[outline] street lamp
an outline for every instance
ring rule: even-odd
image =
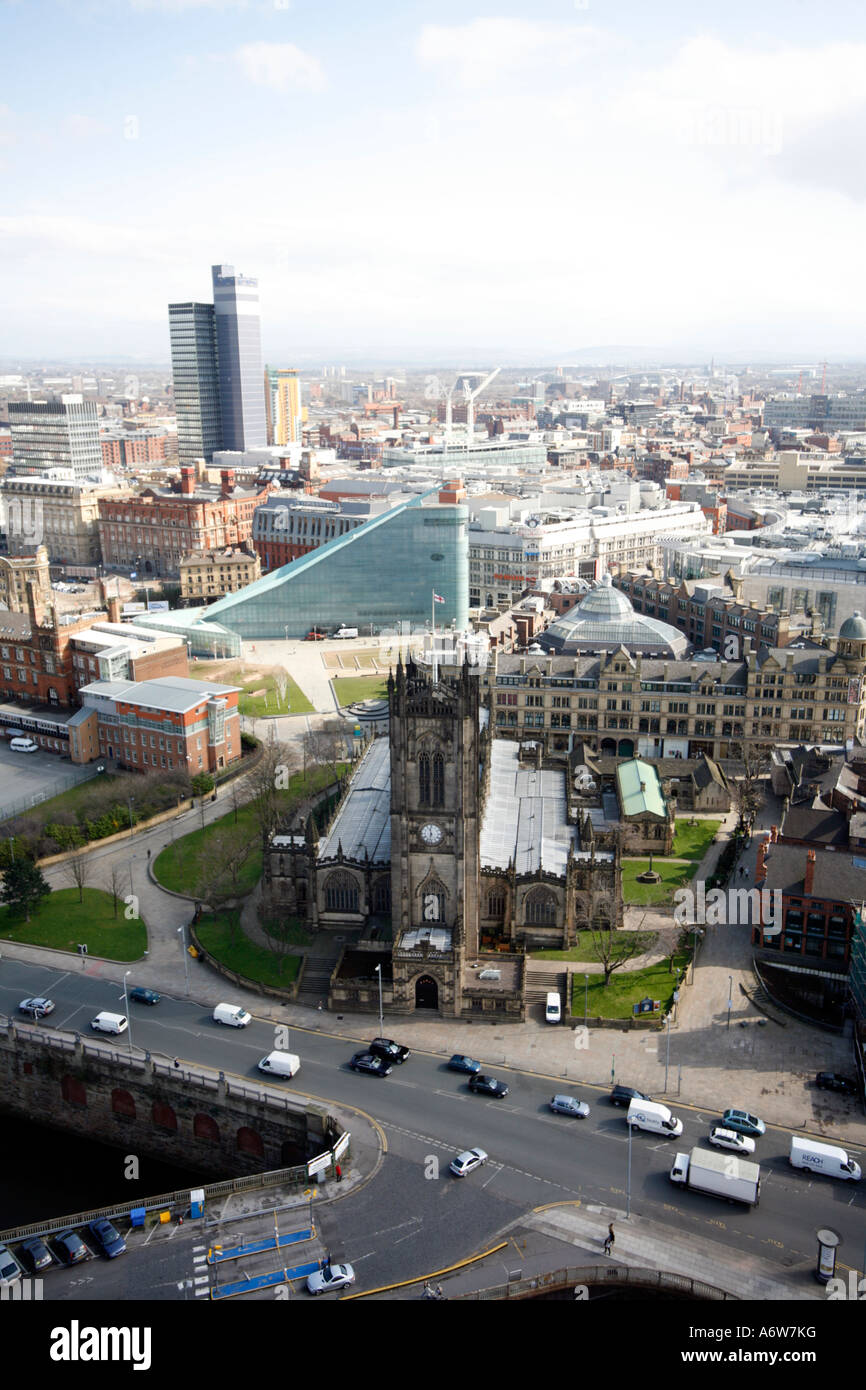
[[[132,972],[127,970],[123,975],[124,1001],[125,1007],[124,1011],[127,1019],[127,1030],[130,1058],[132,1055],[132,1036],[131,1021],[129,1011],[127,979]]]
[[[378,978],[379,1012],[379,1030],[381,1036],[384,1030],[383,1015],[382,990],[382,967],[380,963],[374,968]]]
[[[186,995],[188,996],[190,992],[189,975],[189,967],[188,962],[189,956],[186,941],[186,933],[185,926],[183,925],[176,930],[181,937],[181,941],[184,959],[185,969]]]
[[[666,1050],[665,1073],[665,1081],[664,1088],[665,1094],[667,1094],[668,1084],[668,1077],[670,1057],[670,1035],[671,1011],[669,1010],[667,1016],[667,1037]]]
[[[586,1027],[588,1022],[588,973],[585,973],[585,1010],[584,1027]]]
[[[728,1031],[730,1026],[732,1007],[732,976],[729,975],[729,989],[727,1005],[727,1025]]]

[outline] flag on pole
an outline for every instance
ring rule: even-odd
[[[438,603],[443,604],[446,602],[445,597],[441,596],[434,591],[433,594],[433,599],[434,603]]]

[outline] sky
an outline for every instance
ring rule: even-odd
[[[865,359],[862,260],[866,241],[866,7],[859,1],[750,0],[532,0],[438,0],[0,0],[0,266],[0,358],[168,361],[167,303],[210,299],[210,266],[223,261],[259,278],[265,357],[273,363],[461,360],[461,365],[569,362],[569,354],[621,345],[651,355]]]

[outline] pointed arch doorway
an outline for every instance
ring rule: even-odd
[[[438,1010],[438,984],[434,978],[426,974],[419,977],[415,986],[415,1009],[425,1009]]]

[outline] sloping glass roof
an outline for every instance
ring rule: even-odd
[[[390,864],[391,843],[390,832],[390,750],[388,737],[379,737],[371,743],[354,773],[349,791],[325,838],[319,843],[317,860],[336,859],[339,845],[346,859],[363,860],[365,852],[372,863]]]

